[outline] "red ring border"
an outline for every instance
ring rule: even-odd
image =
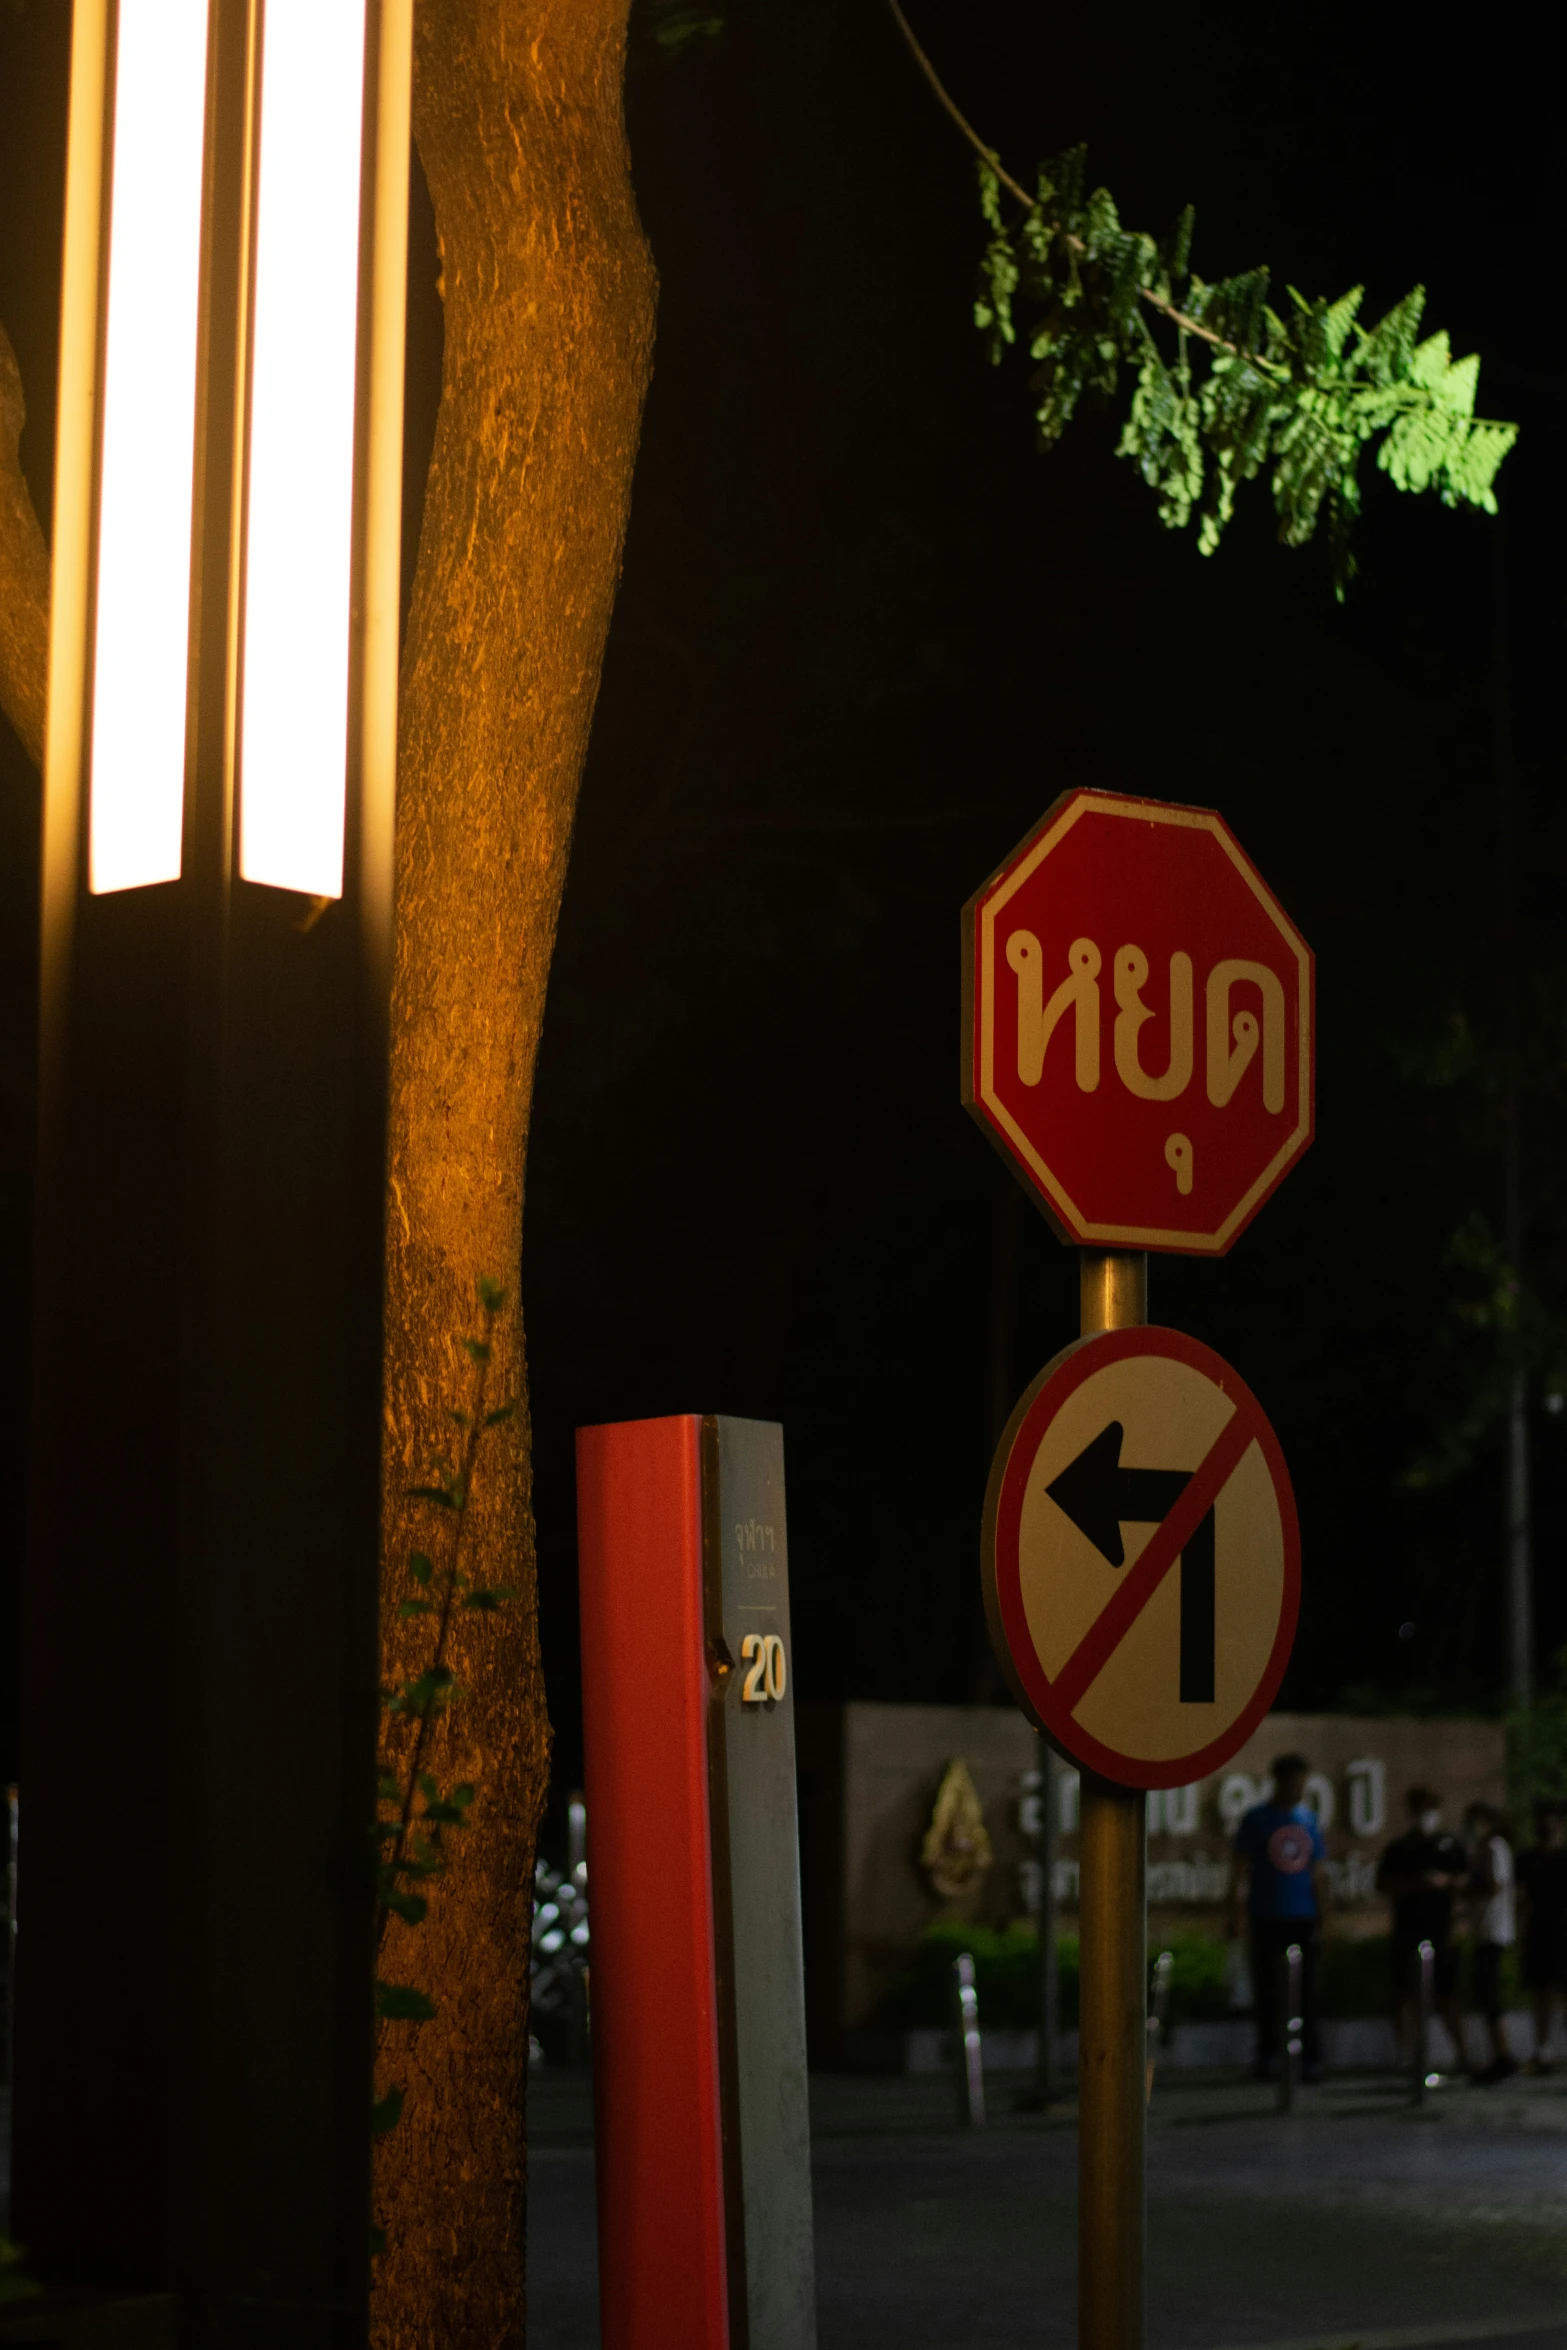
[[[997,1656],[1021,1706],[1060,1752],[1113,1783],[1146,1790],[1189,1784],[1218,1769],[1244,1746],[1273,1703],[1289,1660],[1298,1622],[1301,1581],[1300,1533],[1293,1490],[1279,1440],[1248,1386],[1221,1356],[1186,1334],[1158,1326],[1142,1326],[1079,1338],[1055,1356],[1021,1397],[998,1444],[987,1489],[982,1534],[982,1580],[986,1611]],[[1254,1696],[1225,1732],[1189,1755],[1156,1763],[1126,1757],[1095,1739],[1053,1705],[1053,1686],[1037,1661],[1022,1604],[1018,1550],[1023,1495],[1043,1434],[1068,1398],[1090,1377],[1113,1363],[1141,1356],[1173,1358],[1207,1377],[1252,1418],[1279,1506],[1284,1546],[1284,1595],[1274,1645]]]

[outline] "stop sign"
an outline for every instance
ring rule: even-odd
[[[1226,1251],[1311,1141],[1313,1128],[1313,960],[1309,949],[1216,811],[1078,789],[1061,798],[964,908],[964,1102],[1030,1186],[1063,1237],[1085,1245],[1217,1254]]]

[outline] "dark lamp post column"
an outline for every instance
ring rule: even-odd
[[[19,1876],[14,2227],[45,2283],[175,2293],[189,2344],[362,2342],[366,2326],[372,1953],[368,1831],[374,1808],[382,1238],[412,0],[77,0],[74,18],[45,808],[39,1191]],[[308,495],[286,514],[305,637],[291,631],[277,548],[277,455],[315,424]],[[302,228],[313,233],[320,280],[298,281]]]

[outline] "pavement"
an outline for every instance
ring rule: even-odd
[[[1270,2091],[1230,2074],[1160,2079],[1149,2118],[1148,2350],[1413,2350],[1482,2342],[1499,2350],[1567,2350],[1567,2075],[1484,2090],[1461,2081],[1439,2089],[1417,2110],[1394,2077],[1344,2076],[1303,2092],[1296,2111],[1278,2114]],[[978,2133],[956,2127],[950,2078],[818,2076],[811,2083],[820,2349],[1070,2350],[1075,2340],[1075,2109],[1067,2102],[1040,2115],[1014,2112],[1008,2077],[989,2075],[990,2126]],[[598,2350],[591,2100],[586,2075],[544,2070],[530,2080],[529,2350]]]

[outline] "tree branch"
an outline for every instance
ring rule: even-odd
[[[0,705],[35,765],[42,769],[47,682],[50,581],[50,558],[19,461],[19,442],[26,415],[22,381],[6,331],[0,325]]]
[[[995,174],[998,180],[1030,213],[1040,210],[1038,199],[1005,169],[996,150],[987,146],[944,87],[930,59],[915,36],[898,0],[888,0],[889,9],[916,63],[943,108],[977,154]],[[1140,299],[1177,328],[1245,362],[1267,376],[1280,372],[1259,354],[1238,345],[1189,316],[1153,288],[1139,287]],[[1080,254],[1086,250],[1081,239],[1057,229],[1069,247]]]
[[[1029,210],[1037,210],[1037,199],[1005,170],[997,152],[986,145],[947,91],[928,56],[915,36],[898,1],[888,0],[890,11],[920,70],[942,107],[977,154],[988,164],[1002,184]]]

